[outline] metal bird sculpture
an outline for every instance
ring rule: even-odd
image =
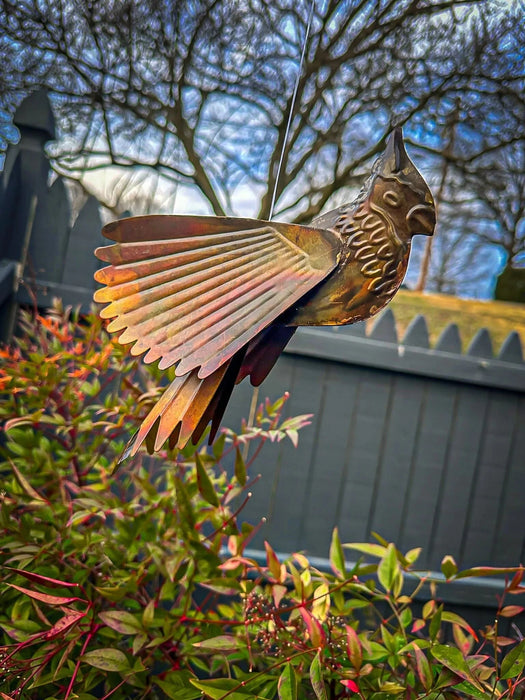
[[[96,249],[96,256],[110,265],[96,272],[95,279],[106,286],[95,293],[95,301],[109,304],[100,312],[103,318],[112,319],[107,330],[118,333],[121,344],[132,343],[131,355],[145,354],[145,363],[158,361],[160,370],[175,366],[175,377],[126,447],[121,459],[134,455],[145,440],[149,452],[159,450],[168,439],[171,447],[182,447],[191,439],[196,444],[211,420],[210,443],[216,434],[234,385],[249,375],[254,387],[264,380],[299,325],[341,325],[363,320],[378,312],[390,301],[401,284],[407,268],[412,235],[433,235],[436,211],[430,189],[405,152],[401,128],[397,127],[388,139],[385,152],[374,164],[373,172],[355,201],[319,217],[308,226],[241,218],[173,215],[138,216],[106,224],[102,233],[116,244]]]

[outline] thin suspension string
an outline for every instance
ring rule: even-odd
[[[307,45],[310,33],[315,6],[315,0],[312,0],[304,38],[302,48],[301,56],[293,92],[289,114],[279,161],[277,171],[272,198],[268,220],[271,220],[273,216],[280,176],[292,120],[299,84],[303,69]]]
[[[279,181],[293,115],[299,84],[303,69],[307,45],[309,38],[312,23],[316,0],[312,0],[309,13],[305,34],[303,41],[301,55],[294,87],[287,124],[277,170],[268,220],[272,220],[274,212],[278,186]],[[259,393],[259,386],[253,388],[248,419],[247,427],[253,426]],[[249,443],[247,442],[244,447],[242,458],[246,461],[249,451]]]

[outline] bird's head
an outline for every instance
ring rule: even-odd
[[[384,154],[376,161],[368,187],[368,198],[371,208],[381,212],[389,218],[398,237],[408,243],[413,235],[421,234],[431,236],[434,231],[436,220],[434,200],[426,182],[406,153],[403,140],[402,129],[398,126],[388,138]]]

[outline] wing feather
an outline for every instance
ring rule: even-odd
[[[222,217],[148,216],[117,221],[104,228],[104,235],[117,243],[96,251],[97,257],[111,265],[96,272],[96,279],[107,286],[95,293],[95,300],[109,304],[100,312],[104,318],[113,319],[107,329],[121,332],[120,343],[134,343],[130,351],[135,355],[146,353],[145,362],[159,361],[161,370],[176,364],[176,375],[181,376],[198,368],[198,378],[205,378],[214,372],[290,306],[325,278],[337,264],[341,247],[340,238],[332,232],[292,225]],[[167,431],[161,422],[160,437]],[[181,396],[190,391],[189,384]]]

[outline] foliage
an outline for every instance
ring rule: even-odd
[[[166,673],[202,655],[191,643],[201,626],[210,637],[227,624],[215,608],[203,615],[215,590],[234,593],[240,586],[226,579],[220,569],[219,553],[227,538],[239,555],[256,529],[237,522],[237,513],[249,496],[251,483],[245,472],[265,441],[294,440],[308,417],[280,419],[286,397],[258,409],[254,426],[238,435],[224,430],[211,452],[191,447],[171,457],[169,466],[154,458],[142,458],[129,472],[112,473],[128,436],[158,392],[156,370],[125,359],[125,352],[107,336],[98,317],[83,318],[57,305],[49,317],[23,315],[20,335],[13,346],[2,350],[0,416],[6,425],[0,465],[0,562],[3,585],[0,625],[3,635],[0,669],[2,697],[16,696],[16,688],[25,688],[25,697],[72,697],[82,689],[83,698],[93,697],[90,693],[108,692],[118,672],[121,697],[144,696],[160,691]],[[242,455],[246,443],[256,443],[253,457],[246,463]]]
[[[2,351],[0,412],[6,422],[0,469],[3,487],[0,503],[0,646],[0,699],[15,698],[173,698],[183,700],[198,698],[327,698],[514,698],[523,697],[525,642],[501,636],[497,622],[477,635],[470,625],[432,598],[421,608],[413,600],[429,581],[415,570],[419,549],[404,554],[378,536],[373,544],[341,543],[336,529],[329,553],[331,572],[317,570],[302,553],[283,560],[267,542],[264,562],[247,557],[246,547],[258,530],[238,517],[254,483],[248,470],[264,441],[297,440],[297,431],[308,422],[305,416],[282,420],[285,397],[259,408],[253,429],[245,425],[239,434],[224,429],[212,448],[192,447],[169,455],[168,461],[144,457],[114,475],[113,469],[128,433],[154,395],[155,369],[141,369],[112,345],[95,317],[84,321],[57,306],[52,316],[23,319],[23,332],[14,347]],[[451,556],[443,558],[442,573],[449,580],[506,573],[505,595],[522,594],[524,568],[495,569],[482,568],[459,572]],[[506,603],[502,594],[497,617],[514,617],[524,608]],[[345,549],[376,559],[377,563],[346,564]],[[246,443],[252,447],[252,458],[243,458]]]

